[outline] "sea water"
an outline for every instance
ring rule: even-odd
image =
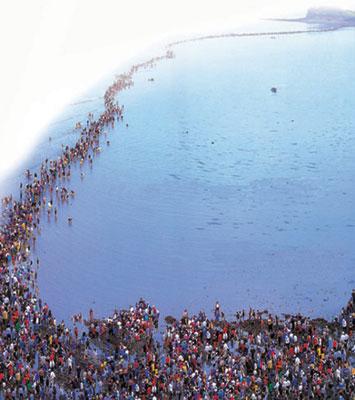
[[[301,312],[311,316],[333,317],[345,303],[355,285],[355,80],[355,30],[291,35],[215,39],[182,44],[173,48],[176,58],[162,61],[153,69],[143,70],[134,76],[134,87],[118,95],[119,102],[125,106],[125,121],[107,134],[110,146],[103,145],[103,152],[95,159],[93,168],[83,167],[85,178],[80,180],[80,167],[75,167],[68,187],[76,190],[76,198],[60,208],[58,222],[47,223],[45,218],[35,251],[41,262],[39,277],[41,296],[50,305],[58,319],[68,319],[77,312],[87,313],[91,306],[97,315],[108,315],[117,307],[127,307],[142,297],[158,306],[163,314],[179,315],[183,309],[211,311],[217,299],[229,316],[242,307],[251,307],[278,312]],[[45,155],[57,155],[62,143],[74,143],[78,134],[71,128],[79,120],[85,123],[87,110],[98,116],[103,108],[102,96],[110,78],[67,109],[47,130],[53,138],[50,143],[39,145],[32,159],[34,165]],[[67,216],[73,217],[72,227],[67,224]],[[269,90],[277,86],[276,95]]]

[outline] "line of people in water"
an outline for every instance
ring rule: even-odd
[[[0,237],[0,399],[189,399],[342,398],[347,399],[354,390],[354,373],[351,362],[354,355],[354,296],[342,311],[338,320],[330,323],[316,322],[301,316],[283,319],[250,311],[249,316],[242,312],[237,314],[235,320],[228,322],[217,303],[214,316],[210,319],[202,312],[196,316],[190,316],[186,310],[180,320],[168,318],[162,338],[158,334],[159,310],[142,299],[128,310],[117,311],[108,319],[95,319],[92,309],[85,327],[79,327],[84,318],[79,314],[73,318],[74,328],[70,329],[63,321],[59,323],[46,303],[41,300],[37,283],[40,260],[33,257],[33,251],[43,218],[58,218],[58,209],[75,196],[75,192],[69,185],[74,165],[92,165],[108,130],[123,121],[124,106],[120,106],[116,100],[117,93],[132,86],[134,73],[163,59],[174,57],[170,49],[165,55],[133,66],[127,74],[119,75],[104,95],[105,111],[96,119],[90,113],[85,125],[77,123],[76,128],[80,136],[74,145],[63,146],[62,151],[55,160],[45,159],[37,172],[26,171],[26,182],[20,185],[19,199],[10,196],[3,198]]]
[[[337,30],[340,26],[318,26],[320,27],[310,29],[298,30],[279,31],[257,32],[235,32],[216,34],[200,36],[184,39],[169,43],[168,47],[171,47],[186,43],[213,39],[228,38],[233,38],[237,37],[239,38],[248,37],[269,36],[272,40],[279,36],[291,35],[295,35],[307,33],[307,34],[311,33],[328,32]]]

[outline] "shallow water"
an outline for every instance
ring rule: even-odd
[[[109,314],[115,306],[128,306],[142,296],[157,305],[165,315],[179,313],[185,308],[210,311],[218,298],[227,314],[248,305],[279,312],[303,312],[310,315],[333,316],[347,300],[355,283],[355,212],[353,207],[355,198],[355,84],[353,78],[355,67],[355,30],[276,37],[256,37],[210,40],[180,45],[174,49],[177,57],[135,75],[135,88],[120,94],[119,99],[126,107],[125,119],[129,126],[120,125],[108,135],[111,143],[95,161],[92,171],[85,167],[86,178],[81,182],[77,172],[69,184],[78,194],[72,204],[61,208],[58,223],[44,224],[35,250],[41,260],[39,279],[41,294],[59,318],[67,319],[78,310],[86,314],[91,305],[99,315]],[[71,126],[89,110],[99,114],[102,107],[101,96],[107,84],[103,82],[82,100],[68,108],[61,119],[48,128],[53,140],[38,147],[33,159],[34,166],[44,152],[55,154],[61,143],[76,140]],[[66,222],[68,214],[74,218],[70,228]],[[269,92],[272,86],[279,88],[276,95]]]

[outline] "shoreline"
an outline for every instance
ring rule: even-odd
[[[0,243],[1,293],[3,299],[1,329],[3,333],[9,328],[11,341],[19,341],[19,348],[24,347],[29,355],[27,374],[22,371],[15,359],[11,361],[11,374],[8,367],[0,369],[0,374],[6,375],[10,389],[22,386],[13,377],[19,372],[20,378],[26,376],[25,383],[28,392],[34,392],[33,384],[36,380],[35,354],[41,355],[40,365],[49,381],[48,390],[56,385],[69,391],[67,376],[73,376],[73,363],[81,364],[84,368],[90,371],[89,363],[95,364],[96,374],[104,382],[103,387],[110,394],[110,385],[99,362],[100,356],[95,360],[92,354],[88,357],[86,353],[90,340],[105,349],[111,342],[118,325],[119,340],[113,344],[126,349],[147,367],[153,359],[146,360],[146,355],[151,354],[157,365],[159,357],[168,357],[178,364],[183,350],[177,356],[171,349],[175,339],[167,340],[165,353],[160,353],[153,334],[159,319],[159,310],[142,300],[129,311],[121,310],[109,319],[95,320],[92,311],[89,317],[89,333],[80,339],[75,330],[69,330],[64,323],[58,324],[47,305],[40,299],[37,278],[40,261],[32,259],[31,250],[40,231],[40,224],[42,219],[55,220],[57,207],[75,196],[75,190],[70,187],[71,165],[93,164],[96,155],[101,152],[103,140],[109,145],[106,135],[115,124],[124,125],[124,106],[120,106],[116,98],[121,91],[128,89],[134,84],[133,75],[141,69],[150,68],[160,61],[173,58],[174,54],[169,48],[181,43],[216,38],[276,35],[276,32],[210,35],[169,43],[165,54],[131,66],[128,72],[118,75],[104,93],[104,112],[95,119],[93,115],[89,115],[86,125],[79,121],[75,129],[81,134],[75,145],[65,147],[55,160],[43,160],[39,171],[26,171],[27,181],[20,185],[20,201],[9,195],[2,200],[5,221],[1,225]],[[297,331],[301,342],[310,346],[303,351],[317,354],[319,348],[328,357],[333,347],[324,349],[319,344],[309,345],[307,333],[327,339],[334,334],[340,350],[348,349],[343,364],[349,363],[351,353],[348,348],[352,342],[352,332],[354,305],[354,296],[342,313],[342,319],[334,322],[317,319],[314,330],[309,326],[313,324],[309,318],[301,316],[288,316],[284,319],[256,310],[249,310],[249,318],[245,320],[245,311],[241,312],[243,321],[256,321],[257,328],[246,328],[238,316],[236,324],[227,322],[219,305],[215,307],[214,319],[210,320],[205,316],[189,317],[186,310],[180,322],[171,318],[166,328],[166,336],[181,331],[181,340],[190,335],[193,343],[195,330],[202,337],[205,345],[213,345],[209,338],[203,338],[203,326],[211,324],[210,330],[217,336],[216,355],[209,360],[217,361],[226,356],[229,345],[243,335],[245,328],[257,336],[260,332],[272,334],[281,331],[291,332],[293,339]],[[133,376],[139,366],[127,364],[125,357],[119,367],[128,370],[117,375],[126,377]],[[53,338],[43,347],[22,339],[23,335],[38,337],[39,341],[47,341],[48,334]],[[170,381],[173,377],[162,362],[162,367],[152,374]],[[322,30],[279,32],[280,35],[320,32],[326,32],[333,29]],[[283,339],[277,344],[281,351],[289,351],[291,342]],[[124,377],[116,385],[121,385],[120,391],[129,393]],[[202,374],[205,364],[200,365],[196,362],[197,376]],[[5,341],[5,347],[9,349],[10,359],[17,357]],[[252,393],[254,389],[250,380],[245,390]],[[175,393],[166,387],[158,389],[163,393]],[[209,351],[199,349],[200,353],[207,357],[208,362]],[[254,375],[246,367],[245,379]],[[189,366],[186,366],[185,378],[190,379]],[[346,391],[352,382],[347,380],[345,387],[340,389]],[[60,346],[57,341],[52,342],[54,336],[61,337]],[[294,365],[295,357],[283,361]],[[111,347],[110,357],[115,357],[115,349]],[[289,387],[281,388],[281,393],[288,393]],[[138,389],[139,394],[141,380],[136,378]],[[132,344],[137,342],[141,345],[138,350]],[[101,362],[107,362],[107,358],[101,355]],[[41,388],[41,378],[35,387]],[[191,332],[191,326],[199,327]],[[261,365],[258,374],[262,376]],[[349,335],[344,340],[341,335]],[[261,386],[267,391],[269,386]],[[67,362],[60,361],[64,356]],[[93,385],[86,381],[85,386]],[[192,390],[187,382],[188,391]],[[218,339],[222,331],[222,340]],[[58,347],[62,350],[58,356]],[[335,374],[335,367],[330,371]],[[263,313],[269,316],[262,318]],[[68,218],[69,225],[73,222]],[[302,323],[302,329],[297,326]]]

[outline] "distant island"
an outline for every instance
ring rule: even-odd
[[[355,12],[350,10],[345,10],[337,8],[325,7],[320,8],[310,8],[307,13],[305,17],[294,19],[272,19],[274,20],[283,21],[298,22],[302,22],[310,24],[317,24],[327,28],[355,27]]]

